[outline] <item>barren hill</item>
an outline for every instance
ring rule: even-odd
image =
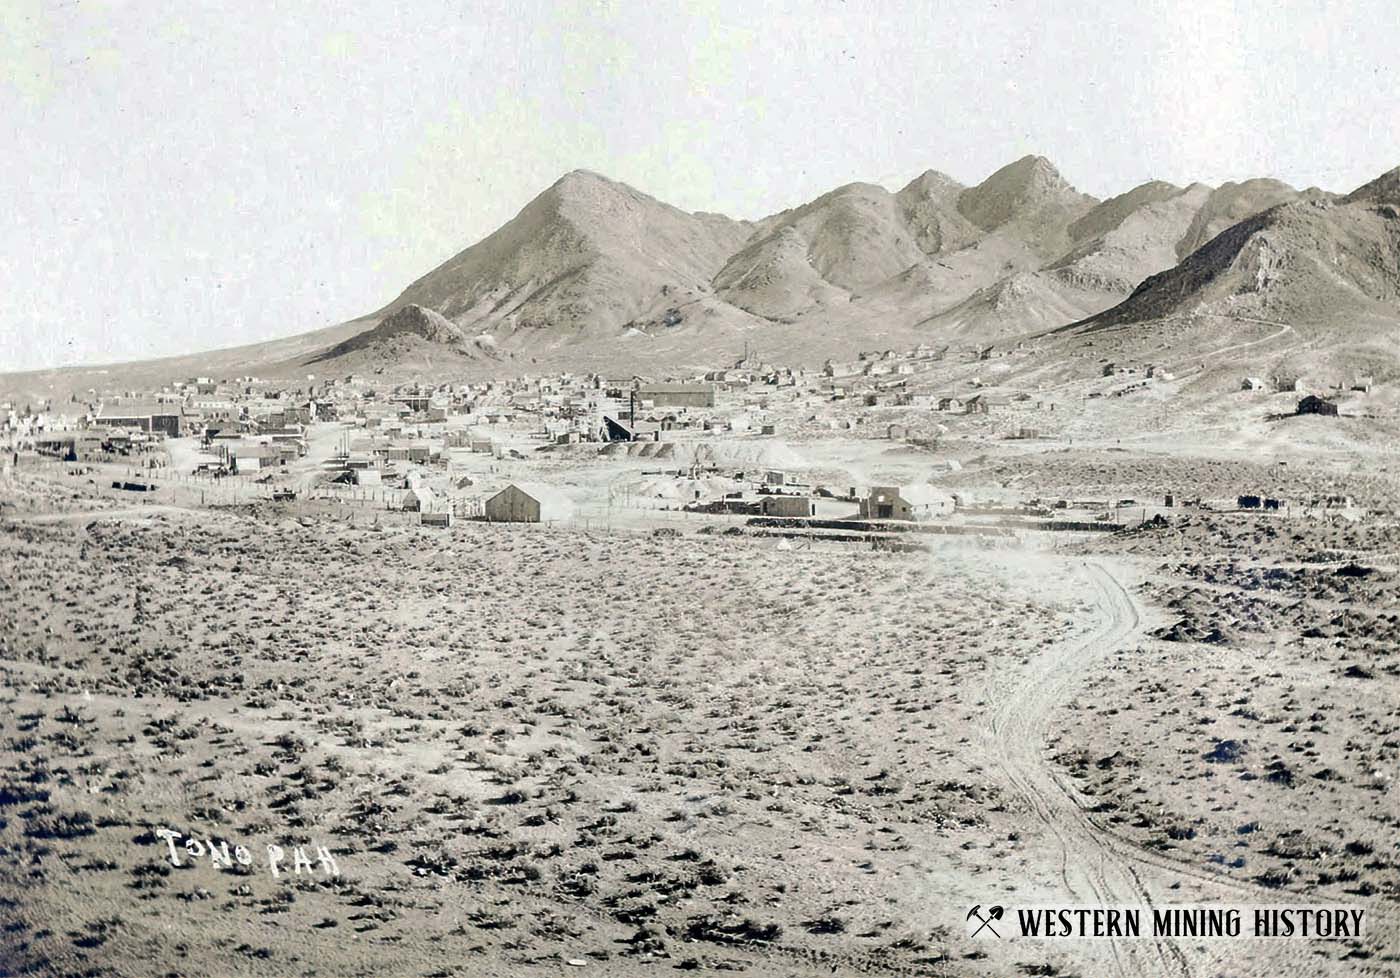
[[[1194,313],[1246,316],[1292,323],[1322,324],[1343,316],[1370,313],[1393,316],[1400,314],[1400,217],[1387,196],[1387,178],[1383,178],[1336,202],[1325,198],[1302,199],[1267,210],[1232,226],[1173,268],[1147,279],[1127,300],[1093,320],[1094,325],[1141,322]]]
[[[749,225],[716,215],[686,213],[622,184],[586,171],[572,171],[541,194],[503,227],[411,284],[385,311],[389,313],[409,304],[432,308],[470,332],[551,329],[572,333],[619,327],[659,306],[708,292],[710,279],[749,234]]]
[[[1184,258],[1232,226],[1271,207],[1298,199],[1302,196],[1299,191],[1275,179],[1258,178],[1238,183],[1228,182],[1215,189],[1204,202],[1189,227],[1175,247],[1178,258]]]
[[[986,231],[1009,234],[1025,242],[1045,259],[1051,259],[1067,249],[1070,243],[1069,226],[1084,215],[1098,203],[1094,198],[1077,192],[1044,157],[1027,156],[997,171],[980,184],[964,192],[958,199],[958,210],[974,224]]]
[[[924,321],[929,331],[985,342],[1049,329],[1096,314],[1118,303],[1147,277],[1176,264],[1174,248],[1211,191],[1199,184],[1183,189],[1155,180],[1096,206],[1066,228],[1073,245],[1064,255],[1034,271],[1020,271],[977,289],[966,299]]]
[[[736,306],[767,318],[790,319],[815,306],[846,302],[861,291],[872,289],[936,255],[967,245],[981,235],[954,207],[962,186],[945,176],[930,170],[894,194],[876,185],[855,183],[840,187],[803,206],[763,219],[744,249],[733,256],[713,281],[719,295]]]
[[[895,193],[870,184],[849,184],[804,205],[761,220],[745,248],[729,261],[713,281],[719,297],[764,318],[791,321],[817,309],[864,302],[910,324],[947,309],[1005,277],[1037,269],[1071,244],[1069,225],[1094,207],[1094,199],[1076,192],[1044,157],[1027,157],[997,171],[976,187],[967,188],[938,171],[928,170]]]

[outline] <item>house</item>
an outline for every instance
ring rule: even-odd
[[[809,497],[804,496],[771,495],[763,497],[760,501],[760,513],[764,516],[784,518],[808,518],[816,515],[815,501]]]
[[[1372,377],[1368,376],[1357,376],[1352,383],[1351,390],[1364,393],[1370,393],[1373,387],[1374,382]]]
[[[902,440],[908,437],[908,427],[902,424],[892,423],[887,426],[887,437],[891,440]]]
[[[874,486],[860,501],[859,516],[864,519],[888,519],[912,521],[924,521],[938,516],[951,514],[956,503],[952,496],[932,486],[926,485],[904,487]]]
[[[484,508],[485,519],[494,522],[549,522],[568,518],[572,513],[572,501],[557,488],[536,483],[522,483],[510,485],[485,501]]]
[[[1313,414],[1327,416],[1338,416],[1338,409],[1335,403],[1315,395],[1308,395],[1299,401],[1296,408],[1296,415]]]
[[[965,401],[960,397],[956,395],[940,395],[938,401],[938,410],[946,412],[961,412],[965,410]]]
[[[1258,377],[1247,377],[1242,381],[1241,390],[1246,391],[1250,391],[1265,390],[1267,386],[1264,380]]]
[[[1011,404],[1009,398],[1003,395],[998,395],[979,393],[968,399],[966,403],[966,410],[970,413],[987,414],[1003,410]]]

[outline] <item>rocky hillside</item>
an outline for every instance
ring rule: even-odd
[[[1300,197],[1238,222],[1184,259],[1179,265],[1145,280],[1128,299],[1090,321],[1090,326],[1143,322],[1200,313],[1269,320],[1292,324],[1325,325],[1361,315],[1395,319],[1400,313],[1400,172],[1393,170],[1342,199],[1318,194]]]
[[[711,278],[751,233],[747,224],[716,215],[685,213],[622,184],[586,171],[575,171],[561,178],[500,229],[409,285],[384,312],[414,304],[435,310],[471,333],[541,329],[568,332],[612,333],[631,320],[709,292]]]

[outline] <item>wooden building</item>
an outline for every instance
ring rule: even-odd
[[[513,483],[485,501],[484,508],[485,520],[495,522],[549,522],[568,518],[572,513],[572,505],[568,497],[555,487],[532,483]]]
[[[1300,400],[1297,405],[1296,414],[1301,415],[1311,414],[1327,416],[1338,416],[1338,406],[1333,402],[1315,395],[1308,395]]]
[[[955,498],[931,485],[917,485],[908,487],[874,486],[859,502],[859,516],[863,519],[888,519],[912,521],[922,521],[953,513],[955,506]]]

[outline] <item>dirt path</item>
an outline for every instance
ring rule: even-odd
[[[1059,874],[1067,895],[1079,904],[1144,906],[1153,903],[1153,896],[1139,874],[1137,860],[1103,835],[1090,819],[1070,786],[1054,771],[1044,752],[1052,714],[1072,696],[1089,671],[1128,640],[1139,626],[1140,618],[1131,596],[1104,567],[1091,563],[1088,570],[1100,619],[1089,638],[1050,647],[1028,665],[1012,687],[996,702],[991,718],[994,757],[1012,786],[1023,796],[1056,843]],[[1190,976],[1192,972],[1184,952],[1171,941],[1113,941],[1110,947],[1115,973],[1127,976]]]

